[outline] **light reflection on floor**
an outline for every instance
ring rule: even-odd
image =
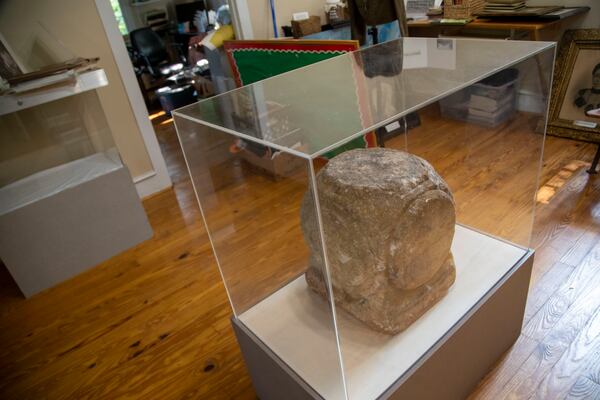
[[[562,168],[559,172],[549,179],[538,191],[536,197],[536,202],[544,204],[548,204],[550,201],[558,192],[575,174],[579,170],[583,168],[587,169],[590,167],[590,163],[579,160],[573,160]]]
[[[164,115],[165,115],[165,113],[164,111],[161,111],[154,113],[148,116],[151,121],[155,119]]]

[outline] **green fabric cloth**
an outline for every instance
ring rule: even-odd
[[[291,79],[286,82],[286,86],[275,92],[269,92],[270,99],[283,104],[301,104],[305,101],[305,106],[291,113],[297,119],[296,123],[306,130],[312,131],[329,130],[332,135],[334,130],[339,135],[355,129],[361,125],[358,101],[351,64],[338,59],[333,63],[339,63],[338,73],[330,76],[315,76],[307,72],[296,75],[296,79]],[[320,52],[308,51],[258,49],[235,50],[231,53],[239,73],[242,85],[246,85],[324,60],[346,53],[343,51],[335,51],[329,50]],[[343,100],[333,103],[330,98],[316,98],[306,101],[303,87],[307,79],[317,80],[322,79],[328,86],[338,88],[337,98]],[[324,154],[324,158],[328,159],[347,150],[355,148],[365,148],[370,145],[364,135]],[[322,121],[326,117],[312,118],[321,114],[327,114],[341,116],[334,126],[326,127],[315,125],[316,121]],[[292,96],[300,96],[296,100]]]
[[[240,75],[240,79],[243,85],[247,85],[274,76],[302,67],[346,53],[344,52],[325,52],[321,53],[313,52],[303,52],[260,50],[252,50],[248,49],[243,51],[235,51],[234,58]]]

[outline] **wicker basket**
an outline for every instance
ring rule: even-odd
[[[292,30],[294,38],[298,38],[314,33],[321,32],[321,21],[319,16],[310,16],[309,19],[298,21],[292,21]]]
[[[453,19],[460,19],[471,18],[475,12],[476,13],[483,11],[485,4],[485,0],[463,0],[462,4],[458,5],[448,4],[444,6],[444,18]],[[450,4],[450,0],[446,1]]]

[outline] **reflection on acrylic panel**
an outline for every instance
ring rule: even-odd
[[[0,116],[0,155],[0,187],[4,186],[45,170],[53,168],[103,152],[114,149],[115,145],[106,119],[100,105],[96,91],[88,91],[76,95]]]
[[[380,44],[360,51],[346,54],[239,88],[223,95],[178,110],[192,119],[201,120],[212,125],[270,142],[271,146],[292,149],[300,140],[303,147],[295,152],[311,157],[319,157],[339,144],[389,122],[399,115],[421,107],[505,67],[507,63],[524,55],[541,51],[544,44],[532,42],[495,42],[491,47],[488,40],[473,40],[450,43],[446,41],[439,43],[436,39],[414,38]],[[258,123],[249,125],[241,131],[233,127],[232,119],[239,113],[240,106],[250,111]],[[286,122],[288,128],[281,130],[275,129],[274,119]],[[388,55],[388,63],[375,61],[377,52]],[[277,113],[269,111],[272,106],[277,106]],[[404,55],[401,61],[396,54]]]
[[[297,216],[302,197],[308,186],[308,165],[306,160],[284,152],[278,152],[266,146],[206,127],[176,116],[175,120],[185,157],[217,259],[228,289],[234,312],[238,315],[303,272],[307,264],[308,250],[302,239],[302,234]]]
[[[292,315],[309,324],[318,332],[322,347],[310,346],[303,340],[295,343],[292,357],[282,357],[293,368],[297,359],[309,363],[310,369],[328,388],[331,399],[343,399],[344,388],[336,345],[335,328],[328,301],[321,301],[319,310],[315,313],[308,312],[303,301],[297,300],[288,303],[291,309],[264,314],[258,306],[303,275],[309,263],[309,248],[303,240],[299,216],[302,199],[310,185],[309,160],[259,143],[254,139],[246,138],[197,123],[175,113],[174,117],[182,148],[214,252],[235,316],[246,323],[255,316],[266,330],[261,337],[265,338],[274,334],[282,338],[289,337],[290,325],[280,329],[276,323]],[[265,120],[239,106],[229,125],[239,130],[249,129]],[[285,117],[278,114],[278,107],[272,107],[271,111],[278,122],[272,126],[276,133],[286,126]],[[272,324],[262,324],[265,316]]]

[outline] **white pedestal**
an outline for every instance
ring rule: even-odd
[[[379,334],[342,311],[338,311],[337,319],[348,399],[364,399],[394,398],[409,389],[408,398],[461,398],[470,390],[517,337],[521,327],[533,257],[531,251],[457,225],[456,235],[452,247],[457,269],[456,282],[445,297],[405,331],[395,336]],[[291,397],[293,382],[300,382],[299,398],[343,399],[345,395],[339,371],[330,311],[326,303],[306,286],[305,277],[301,276],[233,320],[234,326],[259,396],[264,400],[275,398],[283,393]],[[426,385],[409,384],[428,370],[437,371],[435,376],[426,377]],[[445,382],[443,392],[438,392],[440,382]],[[289,376],[278,381],[279,372]],[[276,386],[287,389],[279,393]],[[264,373],[270,374],[269,379],[264,379]]]
[[[121,164],[103,158],[102,153],[39,173],[0,189],[0,257],[23,293],[28,297],[65,280],[151,237],[152,231],[127,169]]]

